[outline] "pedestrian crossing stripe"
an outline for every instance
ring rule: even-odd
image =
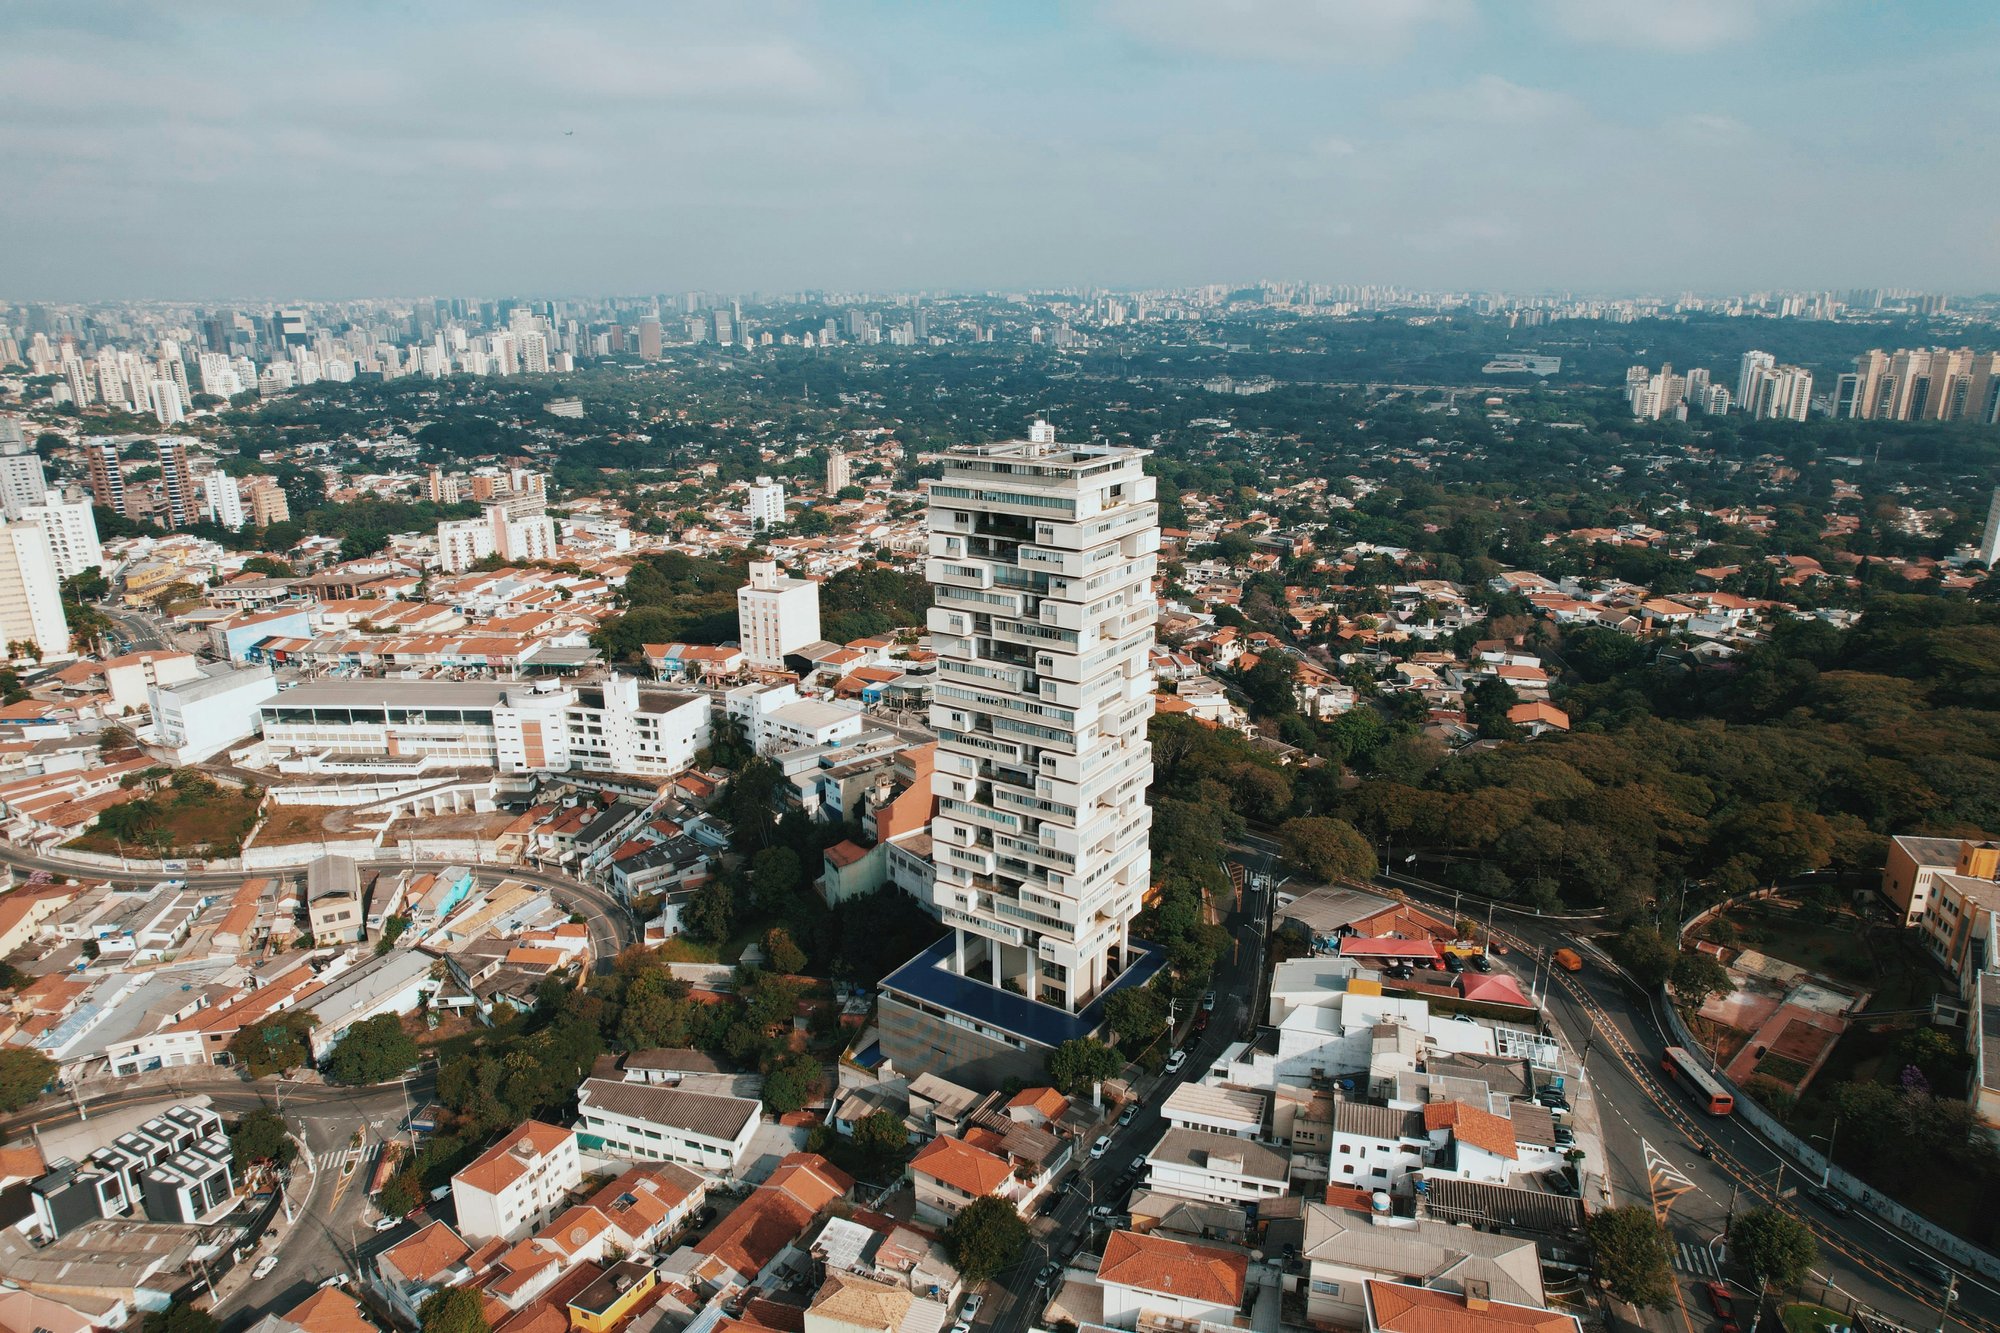
[[[1721,1276],[1715,1254],[1707,1246],[1683,1241],[1678,1243],[1675,1266],[1682,1271],[1699,1276],[1715,1279]]]

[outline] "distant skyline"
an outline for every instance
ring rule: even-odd
[[[1987,167],[2000,108],[2000,9],[1959,0],[1884,6],[1853,0],[1121,0],[973,5],[772,2],[765,5],[369,3],[317,6],[16,1],[0,8],[0,297],[19,300],[348,298],[398,294],[1159,287],[1282,279],[1471,290],[1641,292],[1908,287],[1963,293],[2000,291],[2000,182]]]

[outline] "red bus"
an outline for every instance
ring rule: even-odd
[[[1661,1065],[1663,1072],[1685,1086],[1708,1114],[1715,1116],[1729,1115],[1733,1110],[1733,1096],[1684,1048],[1676,1046],[1666,1048]]]

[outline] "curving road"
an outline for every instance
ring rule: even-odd
[[[1659,1070],[1660,1051],[1672,1043],[1652,997],[1602,961],[1575,923],[1511,908],[1495,928],[1496,945],[1536,953],[1578,947],[1593,960],[1579,975],[1548,968],[1548,1015],[1575,1050],[1584,1051],[1602,1113],[1609,1172],[1620,1202],[1652,1202],[1668,1221],[1682,1303],[1663,1326],[1689,1333],[1713,1323],[1701,1284],[1720,1279],[1738,1288],[1738,1312],[1748,1312],[1748,1275],[1730,1263],[1724,1232],[1729,1218],[1761,1205],[1776,1207],[1805,1223],[1818,1241],[1822,1258],[1804,1293],[1845,1312],[1860,1304],[1915,1330],[1957,1326],[1983,1333],[2000,1333],[2000,1290],[1974,1274],[1961,1277],[1948,1318],[1941,1318],[1944,1291],[1909,1266],[1912,1257],[1958,1266],[1858,1208],[1845,1217],[1827,1211],[1798,1188],[1818,1183],[1739,1116],[1709,1117]],[[1452,890],[1388,872],[1377,883],[1440,907],[1455,898]]]

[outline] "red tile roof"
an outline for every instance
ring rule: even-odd
[[[1425,1130],[1449,1129],[1457,1140],[1510,1160],[1515,1159],[1518,1154],[1511,1120],[1461,1102],[1429,1102],[1424,1109]]]
[[[1118,1230],[1108,1237],[1098,1269],[1099,1281],[1186,1300],[1202,1301],[1219,1306],[1240,1306],[1244,1295],[1248,1260],[1244,1254],[1146,1234]]]

